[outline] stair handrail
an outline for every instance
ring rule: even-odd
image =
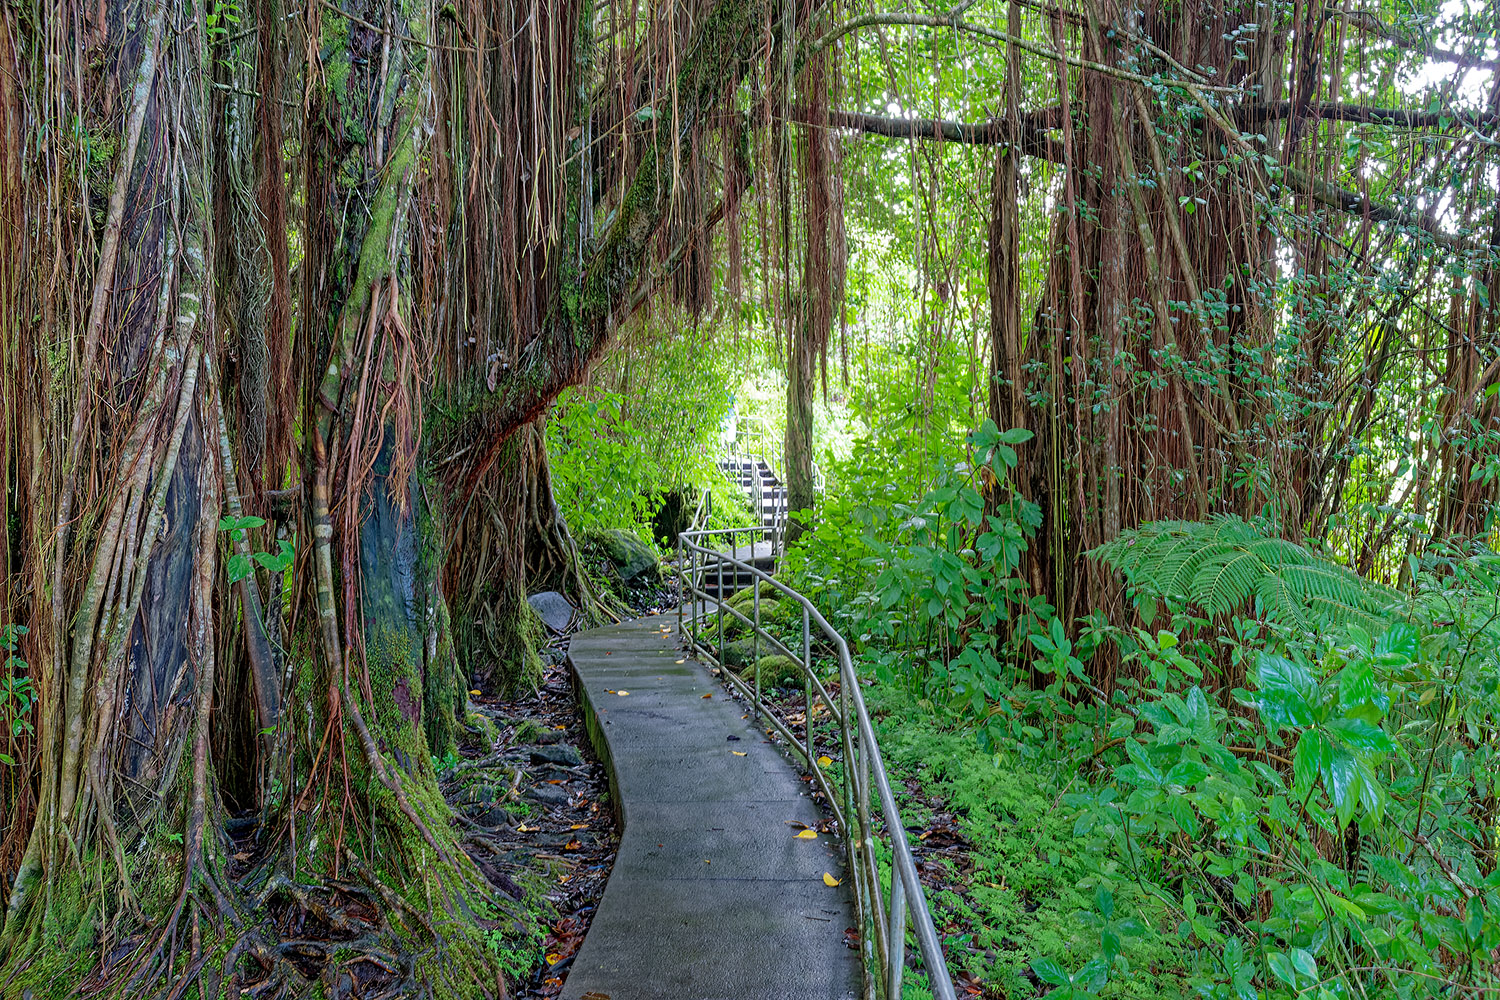
[[[678,632],[687,639],[690,654],[718,666],[724,678],[751,700],[756,709],[786,740],[825,795],[840,832],[854,883],[867,998],[878,994],[884,1000],[899,1000],[906,959],[906,926],[910,919],[936,1000],[956,1000],[955,991],[862,693],[847,642],[808,598],[753,564],[755,536],[767,532],[764,526],[685,532],[678,539]],[[797,663],[804,678],[804,745],[761,696],[761,674],[757,668],[753,688],[723,662],[725,612],[751,627],[753,663],[758,663],[760,643]],[[761,625],[761,592],[763,584],[801,608],[801,651],[796,653]],[[844,777],[839,795],[817,759],[813,725],[815,698],[819,696],[839,731]],[[812,641],[815,628],[838,655],[840,684],[837,706],[813,668]],[[872,823],[872,782],[892,859],[887,905],[883,901]],[[753,618],[723,600],[726,567],[753,580]],[[699,642],[697,623],[711,615],[717,619],[718,643],[713,649]],[[711,595],[704,585],[715,571],[718,585]]]

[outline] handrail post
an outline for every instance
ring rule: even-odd
[[[899,1000],[905,959],[906,900],[904,881],[896,864],[892,864],[888,927],[887,932],[887,996],[895,1000]]]
[[[758,706],[761,701],[762,676],[759,667],[759,644],[761,629],[760,596],[760,579],[757,575],[753,582],[754,620],[754,627],[752,631],[752,652],[751,663],[755,671],[755,700]]]
[[[813,687],[812,676],[813,672],[810,648],[810,616],[808,610],[805,606],[802,610],[803,656],[805,699],[804,724],[806,743],[806,753],[810,768],[816,768],[814,748],[813,713]]]

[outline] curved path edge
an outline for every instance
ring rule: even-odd
[[[823,817],[807,793],[808,784],[708,669],[682,652],[675,616],[657,616],[580,633],[571,641],[569,659],[590,739],[607,768],[623,835],[606,891],[564,984],[560,1000],[849,1000],[861,995],[860,955],[845,944],[845,930],[855,924],[848,887],[829,887],[822,876],[843,877],[844,854],[834,837],[823,835],[812,841],[795,837],[800,825],[815,826]]]

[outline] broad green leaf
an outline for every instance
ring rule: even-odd
[[[1285,954],[1278,952],[1269,952],[1267,956],[1268,965],[1274,976],[1295,989],[1296,983],[1296,972],[1291,962]]]
[[[1299,738],[1293,760],[1293,772],[1296,795],[1300,798],[1315,785],[1323,760],[1328,748],[1326,739],[1317,731],[1307,731]]]
[[[1368,661],[1360,660],[1345,667],[1339,677],[1340,703],[1347,707],[1361,704],[1373,700],[1375,692],[1373,671]]]
[[[252,564],[250,558],[240,553],[235,553],[228,558],[226,569],[228,579],[231,584],[239,582],[249,576],[252,571]]]
[[[1382,729],[1362,719],[1355,718],[1332,719],[1327,725],[1328,729],[1339,737],[1347,745],[1362,752],[1384,755],[1395,749],[1392,740]]]
[[[1057,986],[1062,986],[1071,984],[1071,978],[1068,974],[1055,960],[1048,958],[1042,958],[1032,961],[1031,966],[1032,971],[1044,982]]]
[[[1308,695],[1316,689],[1312,677],[1305,668],[1285,658],[1273,654],[1261,653],[1258,658],[1257,676],[1260,696],[1259,700],[1262,713],[1281,728],[1288,725],[1309,726],[1315,719]]]

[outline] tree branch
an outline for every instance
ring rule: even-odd
[[[1008,141],[1008,123],[1003,118],[981,123],[966,123],[927,118],[897,118],[857,112],[829,111],[828,123],[831,127],[899,139],[926,139],[977,145],[1006,145]],[[1017,148],[1024,154],[1059,163],[1063,161],[1063,154],[1056,140],[1045,133],[1046,126],[1038,127],[1024,120],[1019,125],[1019,140]],[[808,125],[805,116],[799,115],[797,121]]]
[[[859,16],[838,25],[808,44],[800,59],[805,61],[847,34],[860,28],[877,25],[908,25],[961,30],[1004,43],[1053,61],[1061,61],[1076,67],[1152,87],[1188,87],[1186,82],[1147,76],[1054,50],[1025,38],[973,23],[960,20],[957,16],[933,16],[890,12]],[[1196,90],[1240,95],[1241,87],[1213,87],[1198,85]]]
[[[890,138],[947,141],[980,145],[1004,145],[1008,140],[1003,119],[985,123],[965,123],[934,119],[902,119],[855,112],[830,111],[829,122],[832,126]],[[1324,206],[1375,220],[1422,229],[1440,244],[1456,250],[1465,249],[1465,243],[1442,231],[1435,220],[1427,216],[1378,202],[1359,193],[1310,176],[1294,167],[1284,169],[1284,182]],[[1025,154],[1060,164],[1064,162],[1061,146],[1040,129],[1023,125],[1020,149]],[[1058,109],[1049,108],[1035,114],[1052,114]]]
[[[1308,106],[1305,116],[1310,118],[1410,128],[1445,128],[1456,123],[1480,129],[1500,125],[1500,114],[1451,111],[1421,111],[1331,102],[1318,102]],[[1294,114],[1295,106],[1291,100],[1243,105],[1234,112],[1233,116],[1240,124],[1287,118]]]
[[[634,290],[649,277],[648,255],[671,201],[673,166],[694,130],[702,127],[731,84],[741,81],[761,37],[757,29],[765,13],[759,0],[720,0],[703,23],[676,80],[677,112],[645,150],[610,228],[594,245],[576,282],[561,290],[561,301],[553,304],[537,335],[523,347],[493,391],[471,386],[468,398],[459,403],[468,411],[447,435],[433,443],[439,466],[469,453],[462,467],[464,482],[460,495],[465,497],[497,457],[504,442],[520,428],[542,414],[562,390],[581,381],[608,346],[619,323],[628,315]]]

